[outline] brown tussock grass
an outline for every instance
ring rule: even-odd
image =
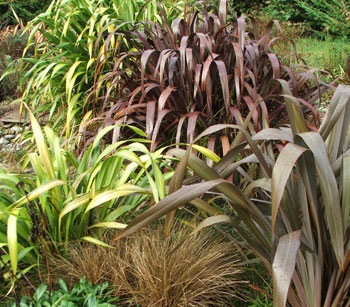
[[[130,301],[137,302],[138,306],[172,307],[189,306],[232,306],[232,301],[242,296],[242,287],[245,282],[241,281],[241,271],[238,264],[239,259],[233,245],[215,236],[214,232],[208,230],[189,236],[191,230],[179,225],[166,239],[161,230],[143,230],[128,238],[113,243],[114,249],[106,248],[89,244],[71,246],[69,259],[56,259],[51,262],[55,279],[62,278],[71,284],[76,282],[84,275],[94,284],[108,281],[115,291],[115,295],[121,297],[121,303],[117,306],[131,306]]]

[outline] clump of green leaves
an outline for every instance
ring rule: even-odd
[[[37,266],[37,257],[53,255],[65,253],[68,242],[75,240],[82,240],[106,246],[100,239],[104,229],[120,229],[126,227],[125,222],[133,216],[136,209],[153,199],[157,202],[166,196],[165,182],[174,174],[168,167],[166,173],[161,171],[165,167],[162,155],[164,148],[150,154],[144,143],[145,139],[121,141],[105,147],[102,143],[104,135],[117,127],[110,126],[104,129],[86,149],[85,153],[79,158],[63,146],[59,137],[49,128],[45,126],[44,133],[32,113],[30,113],[34,137],[38,151],[29,153],[23,167],[29,163],[35,174],[9,174],[0,168],[0,246],[4,255],[0,267],[4,272],[4,279],[13,286],[18,279]],[[134,128],[136,132],[143,133]]]
[[[86,306],[107,307],[116,306],[116,302],[120,299],[114,295],[113,290],[108,288],[108,282],[104,282],[103,284],[92,285],[84,276],[70,291],[62,278],[58,280],[59,289],[49,292],[47,285],[40,285],[32,297],[23,296],[20,302],[20,306],[25,307],[53,306],[62,307]],[[17,306],[14,302],[13,307]]]

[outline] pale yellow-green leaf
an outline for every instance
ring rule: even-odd
[[[143,168],[144,166],[142,162],[138,156],[134,153],[130,151],[126,150],[121,150],[115,155],[117,155],[123,158],[136,163]]]
[[[148,179],[148,182],[152,191],[153,197],[155,202],[158,203],[160,199],[158,189],[156,184],[153,179],[147,171],[146,174],[146,175]]]
[[[81,238],[81,239],[94,244],[97,245],[104,247],[110,248],[114,248],[113,246],[109,245],[98,239],[88,236],[84,237]]]
[[[110,145],[106,148],[103,151],[99,156],[97,159],[97,162],[101,161],[103,158],[118,148],[118,147],[128,141],[126,140],[122,141],[120,141]]]
[[[143,188],[129,184],[125,184],[113,190],[106,191],[96,195],[91,201],[87,207],[85,211],[86,212],[106,202],[117,198],[123,196],[129,195],[135,193],[149,194],[150,192],[147,190]]]
[[[220,161],[220,157],[210,150],[209,149],[202,146],[197,145],[193,144],[192,147],[192,148],[196,150],[202,154],[206,157],[210,159],[216,163]]]
[[[88,71],[91,65],[95,62],[95,58],[90,58],[86,66],[86,73]]]
[[[61,211],[59,215],[59,226],[61,223],[61,221],[63,217],[64,216],[68,213],[80,207],[85,204],[90,200],[90,195],[88,194],[86,194],[81,196],[67,203],[63,209]]]
[[[2,179],[3,181],[7,180],[5,181],[11,181],[14,185],[18,184],[19,180],[16,176],[17,175],[11,174],[4,174],[0,173],[0,183]]]
[[[38,87],[40,87],[43,81],[47,79],[47,75],[51,69],[53,67],[57,64],[56,63],[52,63],[48,65],[39,75],[37,81],[35,81],[35,85]]]
[[[77,42],[76,42],[75,46],[78,46],[79,42],[82,38],[83,37],[85,32],[89,29],[89,26],[86,26],[81,32],[77,38]]]
[[[14,203],[13,204],[14,207],[20,206],[28,202],[28,200],[31,201],[45,193],[51,189],[56,188],[54,187],[60,186],[65,184],[67,183],[61,180],[53,180],[41,185],[37,188],[25,196],[21,198]]]
[[[128,164],[122,174],[117,183],[118,186],[124,184],[130,179],[130,175],[137,167],[137,163],[133,163],[133,162]]]
[[[67,33],[68,29],[70,25],[70,23],[71,15],[70,15],[64,25],[62,32],[62,37],[65,37]]]
[[[18,258],[17,237],[17,217],[20,212],[21,208],[14,208],[11,212],[8,219],[7,228],[7,235],[9,254],[10,258],[11,268],[15,276],[17,271]]]
[[[70,107],[72,102],[71,100],[71,97],[73,92],[73,88],[75,84],[77,77],[85,73],[83,72],[85,71],[79,71],[81,72],[76,72],[73,77],[72,76],[69,82],[68,87],[67,101],[69,105]],[[78,93],[79,95],[82,93]]]
[[[72,92],[73,87],[74,85],[73,76],[77,67],[83,62],[81,61],[76,61],[70,68],[66,75],[66,90],[67,102],[69,103]]]
[[[96,168],[95,168],[91,174],[87,185],[86,190],[91,190],[91,188],[93,185],[95,178],[95,177],[98,173],[100,170],[102,166],[102,163],[98,164]]]
[[[28,110],[30,117],[33,132],[36,143],[39,153],[41,160],[42,160],[50,179],[54,179],[55,175],[52,163],[51,157],[48,150],[45,140],[45,139],[40,126],[38,122],[30,110]]]
[[[92,146],[94,149],[98,144],[100,140],[101,140],[104,135],[119,125],[110,125],[112,126],[108,126],[104,128],[100,131],[99,132],[95,138]]]
[[[88,228],[104,228],[119,229],[123,229],[127,227],[127,224],[120,223],[116,222],[100,222],[102,223],[98,223],[91,226]]]

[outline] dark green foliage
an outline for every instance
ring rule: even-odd
[[[22,31],[17,31],[16,28],[11,27],[7,27],[0,35],[0,77],[7,69],[13,62],[19,63],[17,60],[21,58],[24,49],[26,44],[27,36],[26,34],[22,35]],[[15,97],[17,89],[17,85],[19,81],[18,74],[12,74],[6,76],[0,80],[0,102],[9,97]],[[12,65],[14,71],[16,70],[17,64]]]
[[[257,11],[268,4],[263,0],[253,0],[249,1],[243,0],[228,0],[227,2],[230,8],[231,8],[236,11],[238,15],[240,15],[244,13],[253,13]]]
[[[4,78],[4,79],[0,81],[0,102],[4,100],[5,100],[6,97],[12,96],[16,92],[17,84],[11,81],[11,78]],[[11,61],[11,56],[7,55],[5,55],[0,57],[0,76],[6,68],[10,63]]]
[[[87,281],[84,276],[77,285],[76,284],[70,292],[65,282],[61,278],[59,281],[59,289],[51,292],[48,289],[47,285],[40,285],[36,291],[32,298],[26,296],[21,299],[20,304],[21,307],[52,306],[63,307],[86,306],[106,307],[115,306],[115,304],[111,304],[116,302],[120,299],[117,297],[113,297],[112,294],[113,290],[108,290],[108,282],[98,285],[93,286],[90,281]],[[14,302],[13,307],[17,306]]]
[[[284,21],[297,22],[303,22],[319,34],[326,32],[338,36],[345,37],[349,37],[350,31],[350,2],[347,0],[311,0],[307,1],[303,0],[271,0],[270,4],[263,9],[264,13],[269,15],[273,18]]]
[[[300,9],[305,11],[306,15],[305,17],[308,24],[315,30],[320,31],[328,32],[335,35],[349,38],[350,32],[350,2],[347,0],[313,0],[309,1],[295,0],[295,1]]]
[[[269,4],[263,8],[263,12],[268,15],[272,17],[281,21],[301,22],[305,21],[305,13],[298,5],[296,0],[271,0]]]
[[[17,24],[17,21],[10,8],[11,5],[18,16],[24,24],[31,20],[38,15],[46,10],[51,2],[51,0],[15,0],[13,1],[6,1],[2,4],[0,4],[0,28],[5,25],[10,25]]]

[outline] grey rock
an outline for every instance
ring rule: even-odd
[[[15,138],[15,135],[11,134],[8,134],[3,137],[7,140],[11,140]]]
[[[0,140],[0,145],[5,145],[9,143],[9,142],[5,137],[1,137]]]
[[[22,128],[18,126],[14,126],[10,128],[9,131],[12,132],[16,133],[17,134],[21,132],[22,130]]]

